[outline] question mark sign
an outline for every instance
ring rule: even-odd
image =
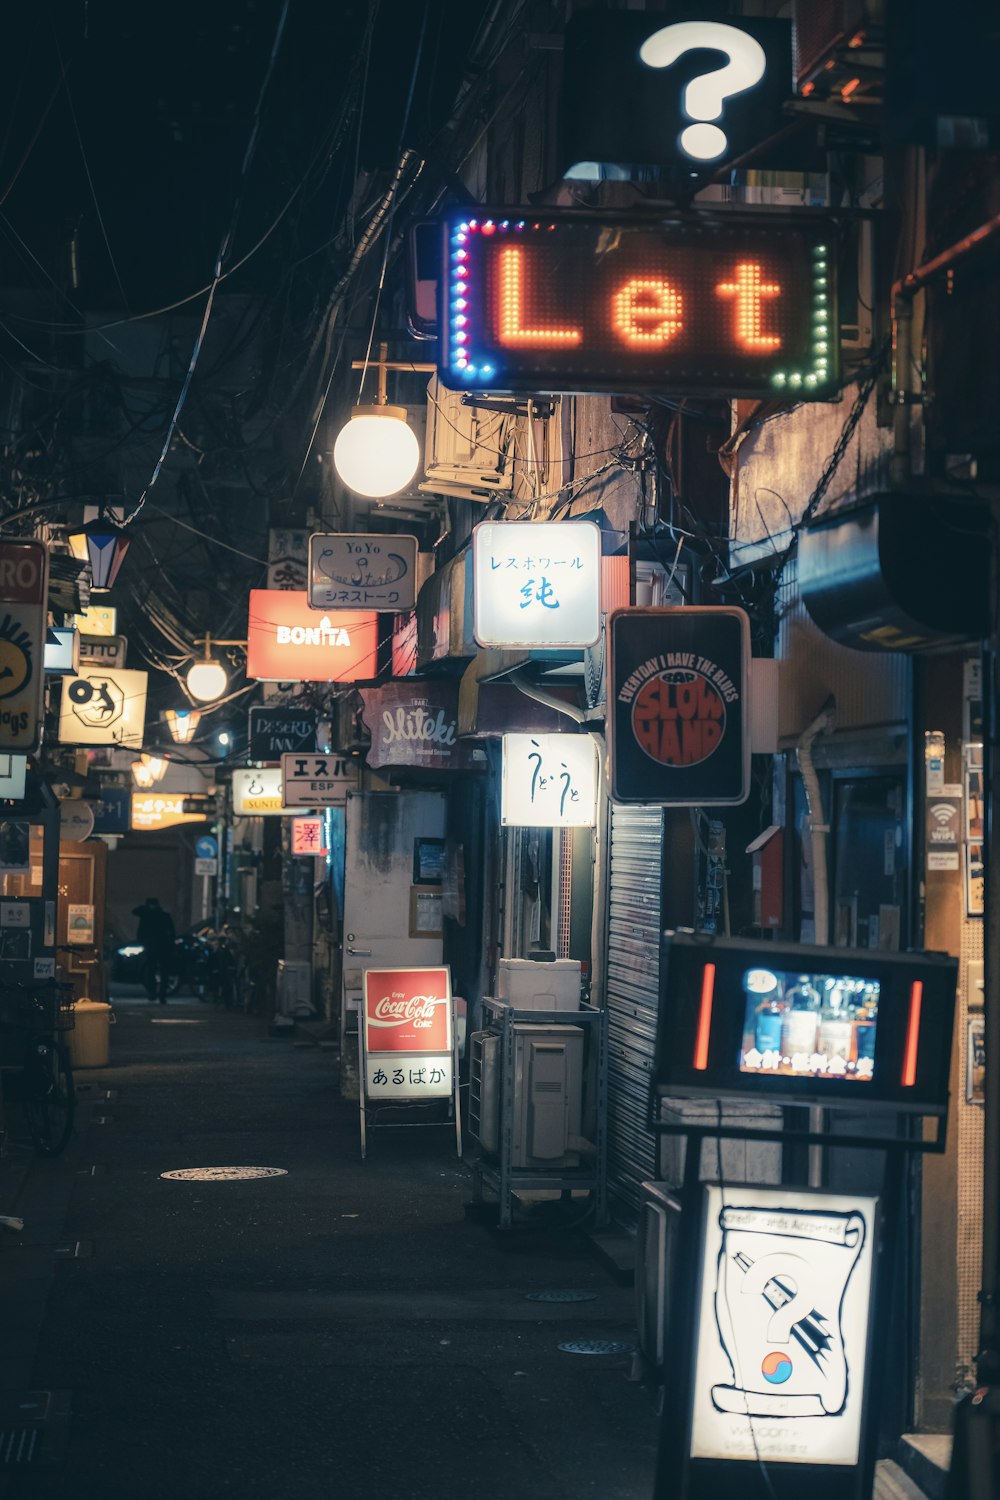
[[[715,161],[727,150],[728,140],[724,130],[710,122],[721,118],[724,100],[752,88],[765,75],[767,59],[764,50],[757,40],[738,28],[719,22],[688,21],[671,24],[656,31],[642,44],[639,55],[642,62],[655,69],[670,67],[686,52],[698,48],[708,48],[725,53],[729,60],[722,67],[697,76],[685,86],[682,103],[685,112],[695,123],[681,131],[680,144],[686,155],[700,161]]]
[[[815,1284],[820,1279],[814,1267],[800,1257],[779,1252],[759,1258],[748,1270],[740,1289],[744,1295],[758,1294],[763,1296],[766,1285],[780,1276],[792,1280],[796,1291],[784,1304],[776,1308],[767,1325],[766,1336],[768,1343],[781,1345],[788,1344],[793,1325],[813,1310],[816,1298]]]

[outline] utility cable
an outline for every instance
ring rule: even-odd
[[[248,173],[253,158],[259,131],[261,109],[279,52],[291,0],[284,0],[264,77],[257,98],[250,135],[242,161],[236,197],[230,221],[217,253],[215,267],[199,331],[194,344],[186,375],[174,409],[162,447],[151,477],[124,524],[128,525],[140,512],[150,491],[156,484],[167,458],[176,428],[193,380],[211,316],[217,289],[222,277],[224,263],[229,253],[238,222]]]

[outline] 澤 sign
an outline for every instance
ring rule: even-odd
[[[570,177],[597,179],[602,166],[614,165],[627,175],[634,166],[716,166],[759,145],[788,122],[781,109],[793,92],[790,20],[722,15],[713,19],[669,17],[659,12],[590,11],[573,15],[566,29],[562,105],[562,160]],[[780,165],[768,157],[766,166]]]
[[[415,607],[417,586],[416,567],[418,540],[411,534],[313,534],[309,540],[309,602],[312,608],[326,610],[365,609],[404,611]]]
[[[363,1027],[366,1062],[365,1090],[370,1103],[390,1103],[398,1099],[448,1098],[454,1090],[451,971],[445,967],[402,969],[369,969],[364,971]]]
[[[307,593],[290,590],[252,590],[249,597],[247,678],[277,681],[356,681],[377,676],[377,613],[339,610],[323,615],[310,608]]]
[[[232,775],[232,803],[234,816],[280,815],[284,810],[282,795],[282,775],[280,767],[262,767],[253,770],[235,769]]]
[[[609,617],[608,757],[611,799],[616,802],[657,805],[717,805],[742,803],[749,793],[750,745],[746,687],[750,652],[748,617],[741,609],[718,606],[619,610]]]
[[[143,742],[148,674],[142,671],[81,668],[79,675],[63,677],[58,739],[60,743],[95,746],[116,745],[139,749]]]
[[[280,761],[282,754],[293,751],[311,752],[316,747],[317,715],[313,710],[280,707],[272,708],[258,706],[249,709],[249,722],[247,759],[256,762]]]
[[[0,750],[28,754],[37,748],[40,739],[43,705],[48,573],[48,551],[42,543],[33,541],[0,543]]]
[[[596,744],[589,734],[547,733],[531,734],[507,733],[502,740],[501,822],[505,826],[550,827],[595,826],[598,768]]]
[[[835,232],[830,221],[807,212],[796,218],[701,212],[667,217],[595,215],[566,211],[481,210],[474,217],[454,211],[443,221],[439,361],[439,377],[449,387],[525,391],[664,391],[688,395],[817,397],[837,389],[838,332],[835,295]]]
[[[483,522],[473,530],[474,632],[476,642],[486,648],[515,648],[525,646],[581,647],[594,644],[600,636],[600,528],[591,522],[526,523],[522,522]]]
[[[312,807],[345,806],[348,791],[358,786],[358,770],[356,762],[335,754],[302,754],[290,753],[281,757],[282,794],[285,807]]]
[[[878,1199],[788,1189],[706,1186],[695,1331],[696,1339],[689,1454],[692,1460],[835,1466],[844,1471],[859,1466],[868,1393],[867,1370]],[[844,1472],[844,1494],[856,1493]]]
[[[291,819],[291,851],[293,856],[325,857],[329,854],[324,832],[324,818],[320,816],[301,816]]]

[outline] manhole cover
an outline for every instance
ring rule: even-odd
[[[596,1300],[597,1294],[591,1291],[572,1289],[551,1289],[526,1294],[525,1300],[542,1303],[580,1303]]]
[[[578,1340],[569,1342],[559,1343],[559,1351],[582,1355],[616,1355],[634,1352],[636,1345],[629,1342],[609,1340]]]
[[[171,1170],[160,1174],[162,1179],[184,1181],[228,1181],[267,1178],[287,1175],[286,1169],[255,1166],[219,1166]]]

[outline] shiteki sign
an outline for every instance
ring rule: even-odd
[[[248,625],[247,676],[258,680],[348,682],[377,676],[377,617],[376,613],[338,610],[331,617],[309,608],[307,593],[293,590],[254,590],[250,592]]]
[[[609,619],[610,684],[608,702],[610,791],[615,802],[660,805],[716,805],[742,803],[749,792],[749,725],[746,695],[749,655],[749,626],[746,614],[735,607],[684,607],[657,609],[632,609],[616,612]]]

